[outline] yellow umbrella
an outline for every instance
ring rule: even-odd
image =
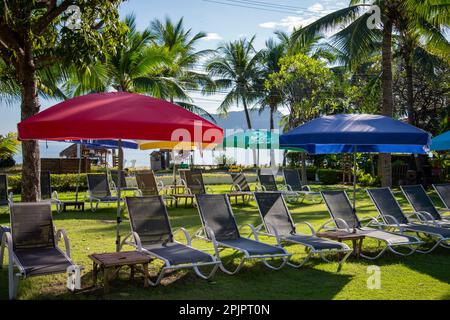
[[[139,147],[142,150],[157,149],[174,150],[188,150],[190,151],[198,149],[198,143],[187,141],[138,141]],[[202,149],[212,149],[218,145],[216,144],[202,143],[201,145]]]

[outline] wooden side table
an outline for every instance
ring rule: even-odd
[[[68,207],[74,207],[74,209],[76,209],[84,211],[85,205],[84,201],[63,201],[62,203],[61,201],[62,211],[65,212],[66,212]]]
[[[328,231],[320,232],[316,234],[319,237],[323,237],[332,240],[340,242],[345,241],[352,241],[353,251],[353,255],[357,258],[359,259],[361,254],[363,241],[365,237],[366,236],[356,233],[354,233],[340,230],[338,231]]]
[[[129,266],[131,271],[130,279],[134,281],[134,276],[136,271],[143,273],[144,279],[144,287],[148,287],[148,279],[149,275],[148,270],[148,265],[151,260],[149,256],[137,251],[131,251],[127,252],[119,252],[113,253],[93,254],[88,256],[93,262],[93,285],[96,286],[97,282],[98,273],[102,271],[104,280],[104,291],[105,293],[109,292],[109,281],[117,277],[118,273],[123,266]],[[142,270],[138,270],[137,265],[142,265]]]

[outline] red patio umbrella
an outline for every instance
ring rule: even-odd
[[[187,141],[202,143],[221,143],[223,135],[223,130],[212,123],[172,103],[143,95],[121,92],[113,93],[99,93],[80,96],[57,104],[23,121],[18,124],[18,135],[20,140],[52,140],[56,141],[94,139],[100,140],[113,139],[119,141],[119,174],[122,174],[123,164],[123,155],[121,144],[122,139],[133,140]],[[119,177],[118,195],[117,232],[116,246],[118,251],[120,246],[120,231],[119,226],[121,218],[120,200],[121,196],[120,187],[121,178]]]

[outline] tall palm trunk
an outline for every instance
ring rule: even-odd
[[[39,104],[37,82],[36,69],[34,61],[31,40],[27,35],[24,40],[24,55],[22,60],[17,64],[17,78],[22,88],[21,119],[22,121],[39,112],[40,105]],[[34,202],[40,200],[40,153],[38,141],[34,140],[22,141],[22,153],[23,157],[21,186],[22,184],[22,201],[27,202]]]
[[[392,65],[392,23],[389,18],[385,20],[383,31],[382,54],[382,93],[383,91],[382,108],[381,113],[386,116],[393,117],[393,88]],[[379,159],[379,167],[381,175],[381,183],[382,187],[390,187],[392,184],[392,175],[391,154],[380,154]]]
[[[243,96],[242,100],[245,114],[246,118],[247,124],[248,129],[252,129],[252,126],[249,112],[246,100]],[[256,150],[252,148],[253,164],[255,168],[257,165],[257,157]]]
[[[270,106],[270,129],[272,135],[274,131],[274,114],[277,106],[272,103]],[[275,164],[275,152],[274,148],[270,148],[270,166],[274,166]]]
[[[413,65],[412,48],[408,45],[404,48],[403,57],[405,66],[406,76],[407,101],[408,123],[412,125],[416,125],[415,121],[414,112],[414,93],[413,78],[414,76]]]

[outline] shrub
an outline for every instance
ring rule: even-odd
[[[307,180],[310,181],[315,181],[316,179],[317,167],[313,166],[308,166],[306,169],[307,176]]]
[[[380,178],[377,176],[373,177],[372,175],[368,173],[366,174],[363,172],[358,172],[357,175],[357,181],[359,185],[369,187],[375,187],[380,185]]]
[[[60,192],[73,191],[77,190],[76,189],[78,178],[78,174],[51,174],[52,186],[52,190]],[[8,175],[8,185],[12,192],[17,193],[21,193],[21,175]],[[79,180],[80,185],[79,190],[83,191],[87,190],[86,174],[81,174],[80,177],[80,182]]]
[[[0,160],[0,168],[9,168],[14,167],[16,163],[13,157],[11,156],[2,159],[1,157]]]
[[[342,170],[328,169],[318,169],[317,172],[320,183],[321,182],[326,185],[328,185],[337,184],[342,182],[342,176],[343,172]]]

